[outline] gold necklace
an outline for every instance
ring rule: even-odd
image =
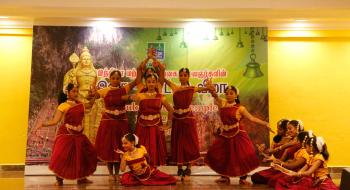
[[[115,87],[114,86],[110,86],[111,89],[119,89],[120,87],[119,86]]]
[[[153,96],[157,94],[157,92],[144,92],[149,96]]]
[[[130,151],[129,152],[130,156],[135,156],[137,149],[135,146],[134,149]]]
[[[73,100],[67,100],[66,102],[70,104],[74,104],[77,103]]]
[[[232,102],[232,103],[227,102],[226,105],[228,107],[232,107],[237,104],[235,103],[237,102]]]

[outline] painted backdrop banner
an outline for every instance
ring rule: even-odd
[[[52,118],[57,108],[57,99],[59,93],[68,82],[75,81],[79,86],[79,95],[83,102],[90,87],[87,83],[92,82],[92,78],[97,77],[96,87],[101,88],[108,86],[108,78],[111,71],[118,68],[122,73],[123,84],[132,81],[136,76],[136,68],[146,57],[148,49],[152,47],[156,49],[156,58],[166,66],[165,77],[179,85],[178,70],[184,67],[190,68],[190,85],[202,87],[205,79],[211,78],[220,96],[224,96],[224,90],[227,85],[234,85],[240,89],[240,101],[254,116],[268,121],[268,109],[267,28],[214,28],[210,31],[182,28],[111,28],[52,26],[35,26],[33,42],[30,104],[26,159],[26,164],[48,164],[51,153],[56,131],[59,125],[37,129],[42,123]],[[221,124],[217,106],[213,104],[213,99],[209,93],[205,92],[195,94],[191,108],[196,118],[200,149],[203,156],[214,139],[213,129]],[[84,119],[85,133],[93,144],[99,124],[103,107],[103,101],[97,100]],[[266,129],[245,119],[242,122],[254,143],[269,143],[269,134]],[[135,103],[131,102],[126,106],[130,123],[130,127],[134,130],[138,107]],[[87,50],[92,56],[92,63],[79,59],[80,54]],[[170,88],[165,86],[162,90],[169,102],[172,102],[172,94]],[[170,153],[170,130],[167,130],[166,135],[168,147]],[[75,77],[78,73],[82,76],[78,81]],[[165,111],[163,117],[164,122],[167,118]],[[200,159],[197,164],[203,164]]]

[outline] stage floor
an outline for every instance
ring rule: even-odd
[[[92,176],[88,178],[93,181],[93,184],[85,185],[76,185],[76,181],[69,181],[65,182],[64,186],[59,187],[60,190],[82,189],[91,190],[100,190],[123,189],[131,189],[154,190],[187,189],[198,189],[205,190],[220,189],[224,190],[229,189],[260,189],[269,190],[273,189],[263,185],[249,187],[243,186],[238,185],[238,179],[232,178],[230,185],[217,184],[213,181],[218,177],[216,176],[192,176],[190,181],[183,182],[179,181],[176,185],[166,186],[147,186],[127,187],[123,187],[113,182],[108,182],[108,176]],[[35,190],[40,189],[47,190],[58,189],[52,185],[55,181],[54,177],[25,177],[25,190]]]
[[[123,187],[115,183],[108,181],[108,176],[104,175],[93,175],[88,178],[93,181],[93,184],[85,185],[77,185],[76,181],[72,181],[68,180],[63,182],[65,183],[62,187],[58,187],[54,185],[55,181],[55,177],[51,175],[25,176],[23,171],[0,171],[0,189],[8,189],[15,190],[19,189],[34,190],[52,190],[56,189],[65,190],[101,190],[124,189],[131,189],[154,190],[191,189],[209,190],[214,189],[220,189],[222,190],[231,189],[260,190],[271,190],[274,188],[269,188],[268,186],[264,185],[242,186],[238,184],[238,178],[231,178],[231,184],[227,185],[221,184],[217,184],[213,181],[219,176],[192,176],[190,181],[183,182],[179,181],[176,185],[168,186],[149,186],[127,187]],[[333,179],[338,186],[340,182],[340,176],[337,174],[332,174]]]

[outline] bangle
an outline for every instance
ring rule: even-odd
[[[302,172],[298,172],[297,175],[298,177],[302,177]]]

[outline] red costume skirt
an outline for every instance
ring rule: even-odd
[[[279,178],[282,178],[286,175],[281,172],[272,168],[268,168],[270,169],[263,170],[253,174],[251,177],[252,182],[255,184],[267,184],[272,187],[274,187],[276,183]]]
[[[61,134],[56,137],[50,162],[49,169],[53,171],[58,177],[65,179],[70,179],[72,180],[77,179],[81,179],[93,174],[96,169],[97,163],[97,158],[95,150],[93,146],[89,140],[85,135],[81,134]]]
[[[186,118],[180,119],[174,118],[173,121],[172,129],[171,134],[171,152],[172,162],[174,162],[178,164],[188,163],[192,161],[196,160],[200,157],[198,136],[195,119],[193,118]]]
[[[205,161],[211,169],[221,175],[234,177],[239,176],[245,175],[259,166],[259,161],[257,156],[252,142],[249,138],[246,132],[238,129],[238,126],[233,133],[237,135],[228,138],[221,135],[217,136],[211,147],[209,147]]]
[[[162,172],[155,168],[148,170],[146,175],[141,176],[137,176],[132,173],[133,172],[128,172],[124,173],[121,177],[120,182],[123,186],[129,186],[146,185],[150,186],[163,185],[167,185],[176,184],[177,179],[172,176]]]
[[[160,123],[159,125],[149,126],[144,126],[137,123],[135,133],[139,138],[139,144],[145,146],[150,158],[150,165],[153,166],[158,166],[166,164],[167,151],[166,150],[166,144],[164,131],[160,131]]]
[[[103,161],[110,162],[119,162],[120,160],[120,156],[119,154],[114,151],[118,149],[122,150],[121,141],[122,137],[129,132],[128,120],[126,119],[119,119],[121,120],[116,119],[108,118],[104,116],[101,121],[100,125],[97,132],[95,145],[98,158]]]
[[[339,188],[335,185],[331,179],[332,178],[327,178],[323,180],[319,181],[319,183],[315,184],[314,185],[315,180],[311,177],[310,176],[299,179],[295,178],[296,177],[284,176],[286,177],[279,178],[276,183],[275,188],[277,190],[338,190]]]

